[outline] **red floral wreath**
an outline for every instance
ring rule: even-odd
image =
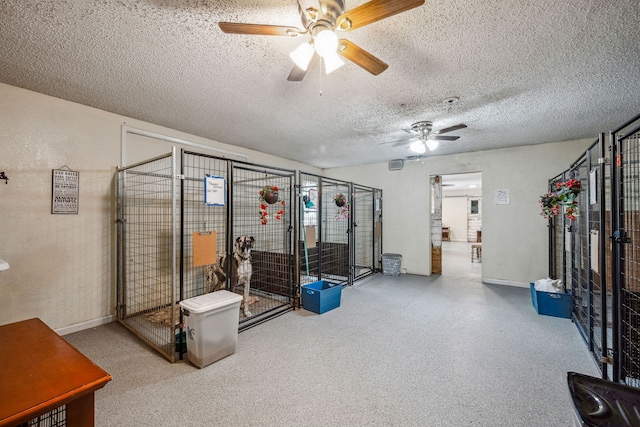
[[[259,191],[260,197],[260,219],[262,225],[266,225],[269,219],[268,208],[269,205],[265,202],[264,197],[265,192],[268,191],[278,192],[279,190],[277,186],[273,186],[271,187],[266,187]],[[280,201],[281,209],[277,212],[275,216],[276,220],[281,220],[284,213],[285,200]]]

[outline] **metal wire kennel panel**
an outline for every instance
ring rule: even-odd
[[[300,206],[298,223],[302,226],[298,241],[299,279],[301,284],[322,280],[334,283],[352,284],[353,278],[351,272],[352,260],[351,252],[352,212],[352,184],[347,182],[332,179],[311,174],[300,172],[299,179],[299,190]]]
[[[344,282],[351,286],[354,280],[350,274],[350,263],[351,243],[350,234],[352,230],[352,214],[351,207],[353,202],[351,184],[347,182],[323,178],[321,179],[320,198],[320,240],[319,244],[320,268],[320,277],[325,280],[338,283]]]
[[[614,220],[612,227],[614,231],[613,262],[613,297],[620,314],[614,314],[614,345],[618,350],[618,357],[614,357],[614,381],[619,381],[640,388],[640,116],[638,116],[612,133],[612,140],[614,144],[612,173],[615,193],[611,208],[615,212],[616,206],[619,213],[612,215]]]
[[[565,242],[566,238],[565,234],[564,215],[553,217],[549,219],[549,277],[555,279],[561,279],[564,286],[570,288],[570,278],[568,281],[566,267],[567,257],[567,253],[565,249]],[[550,193],[555,192],[558,184],[564,181],[564,175],[561,174],[549,180],[548,188]]]
[[[590,350],[595,360],[599,365],[604,379],[609,377],[607,358],[613,354],[612,344],[609,338],[611,334],[610,313],[611,309],[610,292],[608,292],[607,280],[608,271],[606,263],[606,247],[608,246],[607,223],[605,196],[605,187],[610,185],[610,174],[605,165],[605,137],[603,133],[587,150],[588,172],[587,187],[584,192],[585,196],[588,224],[589,288],[589,323],[591,342]]]
[[[319,232],[321,224],[319,213],[321,207],[319,195],[320,182],[321,178],[319,176],[300,172],[298,190],[300,199],[298,213],[298,229],[300,229],[297,247],[298,249],[298,283],[303,284],[311,283],[320,279],[319,244]]]
[[[570,265],[570,289],[574,297],[572,317],[605,378],[608,374],[607,359],[612,352],[610,324],[608,320],[611,308],[611,298],[607,298],[606,285],[607,267],[606,242],[606,219],[605,186],[610,185],[610,176],[605,167],[605,145],[604,134],[597,139],[563,176],[564,181],[572,178],[580,181],[580,191],[577,198],[578,210],[575,220],[562,215],[562,222],[569,224],[570,242],[564,246],[570,250],[564,254],[564,265]],[[553,260],[557,265],[561,260],[556,252]],[[553,249],[558,253],[561,249],[557,241]],[[561,238],[560,234],[555,234],[556,240]],[[561,217],[553,220],[560,223]]]
[[[352,259],[350,263],[352,267],[352,277],[356,280],[363,278],[376,272],[377,259],[376,256],[376,248],[380,253],[381,243],[381,197],[376,199],[376,189],[365,187],[353,184],[353,205],[352,209],[353,221],[353,244]]]
[[[588,162],[586,152],[569,170],[568,176],[579,181],[581,190],[576,199],[578,203],[578,212],[575,220],[571,220],[570,230],[572,234],[571,243],[572,260],[571,269],[571,289],[574,303],[572,317],[578,328],[590,348],[591,344],[591,330],[589,326],[590,314],[590,287],[588,241],[589,237],[588,226],[587,196],[588,192],[587,182],[588,178]]]
[[[612,359],[616,353],[614,337],[615,333],[613,328],[616,304],[613,289],[613,275],[612,226],[613,222],[612,213],[614,211],[612,202],[613,198],[613,178],[611,172],[611,140],[605,139],[605,135],[601,135],[603,146],[602,158],[607,158],[607,164],[601,164],[602,183],[598,182],[600,202],[600,210],[599,254],[601,271],[599,273],[601,277],[602,307],[602,312],[606,314],[601,320],[603,329],[602,348],[607,350],[601,355],[606,358],[601,366],[602,372],[607,374],[602,378],[612,380],[614,376]]]
[[[224,287],[217,284],[217,278],[211,270],[216,262],[208,264],[212,257],[217,262],[219,255],[226,253],[227,244],[228,216],[228,207],[225,201],[228,195],[228,189],[226,185],[229,175],[229,160],[208,155],[183,150],[181,154],[180,211],[181,258],[179,279],[180,291],[180,300],[192,298]],[[211,234],[215,235],[215,252],[209,254],[209,260],[200,261],[199,254],[195,254],[198,259],[194,259],[194,242],[202,238],[210,238]],[[222,200],[205,200],[205,183],[207,178],[213,178],[225,184]]]
[[[228,253],[232,255],[236,249],[235,243],[244,236],[254,237],[254,247],[251,253],[252,272],[249,283],[238,284],[237,292],[246,296],[241,310],[240,329],[245,329],[267,319],[281,314],[294,308],[296,295],[294,280],[295,260],[293,254],[293,241],[295,204],[293,202],[295,171],[233,162],[231,182],[231,234],[229,238]],[[266,196],[271,189],[276,196]]]
[[[180,295],[176,285],[177,248],[175,244],[178,224],[177,207],[178,203],[175,182],[176,166],[175,149],[172,153],[117,170],[117,319],[121,323],[171,361],[176,360],[174,319],[179,318],[179,311],[175,304]]]
[[[381,272],[382,270],[383,237],[383,193],[381,189],[374,189],[373,198],[374,196],[374,254],[375,268],[376,272]]]

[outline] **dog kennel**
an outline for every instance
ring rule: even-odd
[[[640,273],[640,190],[640,115],[611,132],[608,139],[603,133],[566,171],[549,181],[549,191],[554,191],[558,183],[574,179],[580,183],[577,198],[578,215],[570,219],[562,214],[550,220],[549,245],[549,277],[562,278],[574,295],[572,318],[600,369],[603,378],[636,387],[640,387]]]
[[[356,280],[363,278],[380,270],[382,247],[382,191],[352,183],[301,172],[299,178],[300,205],[298,221],[300,233],[298,241],[299,283],[303,284],[319,280],[350,285]]]
[[[180,318],[179,301],[219,289],[233,290],[233,267],[234,245],[240,236],[252,236],[254,244],[251,254],[251,274],[248,282],[239,283],[235,291],[242,295],[248,287],[247,311],[240,309],[239,330],[244,329],[294,308],[296,294],[293,277],[293,200],[294,171],[251,164],[183,150],[179,152],[174,148],[172,153],[117,169],[117,317],[120,322],[170,360],[174,361],[184,352],[182,324]],[[222,267],[224,284],[210,269],[226,254],[227,263]],[[267,188],[277,196],[273,206],[265,201],[263,195]]]

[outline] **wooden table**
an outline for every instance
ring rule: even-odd
[[[0,427],[7,426],[15,427],[45,413],[66,405],[66,421],[68,426],[94,426],[94,392],[111,380],[111,376],[72,346],[39,319],[35,318],[16,323],[0,326],[0,341],[2,348],[0,355]]]

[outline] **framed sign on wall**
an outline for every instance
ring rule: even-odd
[[[79,190],[79,172],[68,169],[52,169],[52,195],[51,214],[78,214]]]

